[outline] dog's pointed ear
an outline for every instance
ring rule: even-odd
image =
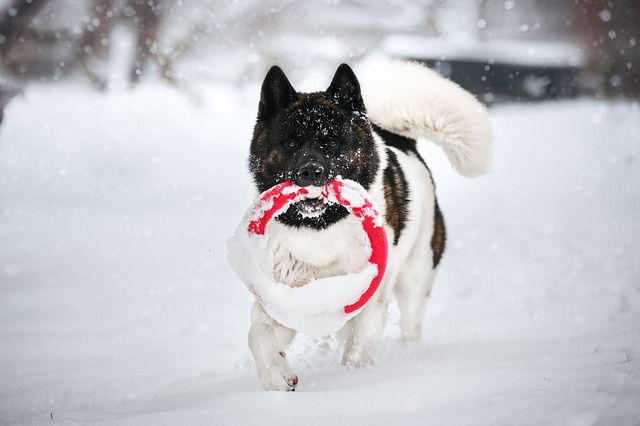
[[[269,118],[278,111],[283,109],[292,103],[297,98],[297,94],[284,73],[281,68],[277,66],[273,66],[266,75],[262,85],[261,94],[258,111],[258,120]]]
[[[365,108],[362,96],[359,82],[353,71],[348,65],[343,63],[339,66],[327,91],[327,93],[332,100],[342,108],[354,111],[365,112]]]

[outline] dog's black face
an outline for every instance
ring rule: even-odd
[[[356,181],[366,189],[372,184],[379,165],[379,160],[357,79],[349,67],[344,63],[338,69],[328,89],[324,92],[308,93],[299,93],[295,91],[280,68],[274,67],[269,71],[263,83],[257,121],[251,146],[249,166],[258,189],[262,192],[287,179],[300,186],[322,186],[338,176]],[[321,199],[307,199],[292,205],[287,212],[278,217],[279,221],[292,226],[304,226],[321,229],[334,223],[349,214],[342,206],[326,203]]]

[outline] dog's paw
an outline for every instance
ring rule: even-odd
[[[294,391],[298,383],[298,376],[290,370],[269,369],[258,374],[264,389],[270,391]]]
[[[296,374],[292,372],[287,363],[284,354],[280,354],[280,356],[271,360],[273,361],[257,368],[258,375],[264,389],[271,391],[294,391],[298,383],[298,378]]]

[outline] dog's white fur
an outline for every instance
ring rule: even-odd
[[[476,176],[487,172],[491,163],[492,137],[486,111],[469,93],[425,67],[412,63],[394,62],[379,70],[377,77],[363,81],[363,95],[370,120],[386,130],[415,139],[427,138],[441,145],[456,170],[465,176]],[[415,340],[421,337],[424,308],[436,272],[432,264],[431,238],[434,227],[435,190],[428,171],[417,157],[390,147],[395,153],[410,185],[411,199],[406,226],[396,246],[390,244],[387,270],[381,286],[359,315],[349,321],[339,333],[345,342],[343,364],[358,366],[370,365],[384,329],[388,305],[394,293],[401,313],[401,327],[404,339]],[[292,286],[302,285],[311,279],[359,272],[366,264],[366,238],[356,218],[349,217],[323,231],[296,229],[272,220],[268,225],[269,247],[274,253],[274,279]],[[259,302],[252,306],[249,345],[256,362],[257,372],[264,388],[270,390],[294,390],[298,378],[288,365],[284,351],[295,335],[295,331],[280,325],[265,312]],[[375,182],[369,191],[384,216],[386,209],[381,174],[386,167],[386,147],[378,135],[374,135],[381,162]],[[389,241],[393,241],[392,229],[388,227]]]
[[[463,176],[474,177],[486,174],[490,169],[493,153],[493,138],[486,109],[469,93],[451,81],[443,78],[434,71],[419,64],[411,62],[389,61],[378,65],[362,84],[363,95],[370,120],[386,130],[413,139],[427,138],[442,147],[456,170]]]

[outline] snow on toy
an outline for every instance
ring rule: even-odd
[[[354,181],[337,178],[323,187],[299,187],[288,181],[279,184],[261,194],[246,212],[234,236],[227,241],[228,261],[237,274],[271,317],[286,327],[300,331],[312,337],[327,335],[339,330],[351,318],[357,315],[376,292],[384,275],[387,259],[387,238],[381,215],[363,187]],[[292,287],[275,281],[273,274],[273,256],[267,246],[268,237],[267,225],[271,220],[287,210],[290,205],[303,199],[320,195],[329,203],[337,203],[343,206],[359,220],[369,242],[367,247],[368,263],[361,271],[344,275],[315,279],[300,287]]]

